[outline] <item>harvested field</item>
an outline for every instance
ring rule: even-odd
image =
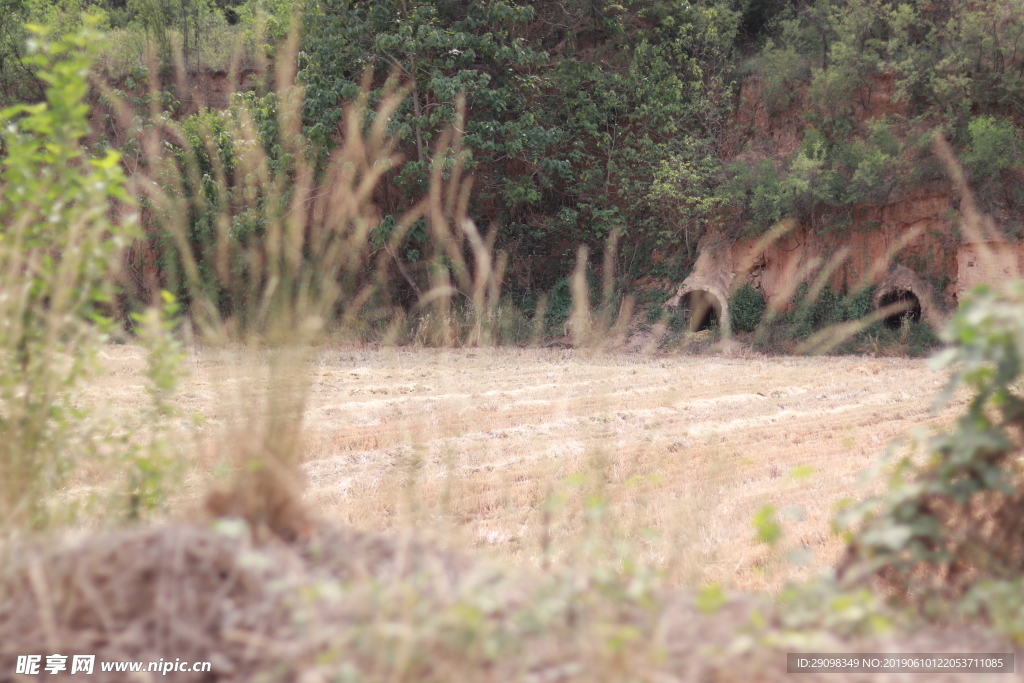
[[[806,578],[835,564],[842,543],[830,534],[830,521],[839,500],[865,496],[872,486],[859,475],[877,462],[891,440],[915,428],[950,420],[954,411],[933,417],[929,406],[945,380],[916,359],[798,358],[595,355],[569,350],[504,350],[333,349],[323,352],[316,366],[306,413],[308,502],[326,518],[364,531],[391,532],[414,526],[418,538],[450,550],[469,551],[528,566],[584,562],[616,543],[629,542],[631,557],[664,570],[674,585],[719,584],[741,590],[775,590],[788,579]],[[223,391],[246,383],[229,384],[220,373],[231,360],[208,353],[193,356],[179,400],[186,413],[204,414],[212,424],[223,418]],[[103,356],[108,372],[96,390],[114,412],[132,409],[138,396],[143,357],[140,349],[108,346]],[[785,534],[777,550],[756,542],[751,517],[767,503],[778,509]],[[195,467],[185,481],[199,491],[205,468]]]

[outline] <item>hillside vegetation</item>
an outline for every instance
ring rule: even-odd
[[[937,130],[947,137],[963,162],[980,201],[1011,237],[1019,231],[1024,84],[1024,8],[1018,0],[937,2],[732,0],[685,2],[351,2],[347,0],[134,2],[5,2],[0,55],[0,96],[7,102],[38,99],[41,86],[24,64],[22,19],[69,29],[80,11],[97,11],[116,40],[99,59],[138,111],[136,123],[117,123],[114,116],[98,117],[95,145],[134,151],[133,127],[161,110],[180,121],[188,143],[198,151],[198,178],[217,179],[205,150],[213,141],[228,173],[237,139],[228,122],[232,111],[203,110],[195,88],[206,89],[210,73],[235,73],[224,88],[247,91],[236,103],[253,111],[260,140],[275,164],[288,166],[276,123],[278,101],[269,70],[290,27],[299,32],[297,82],[303,86],[302,125],[320,168],[341,137],[342,106],[368,87],[371,108],[390,87],[409,88],[387,125],[405,162],[387,173],[374,197],[381,216],[371,238],[378,249],[391,237],[401,217],[426,191],[444,131],[457,120],[459,96],[466,98],[463,170],[475,176],[465,211],[509,258],[505,288],[509,303],[529,316],[540,298],[570,274],[580,243],[597,255],[612,232],[619,236],[617,292],[644,275],[682,280],[696,257],[698,239],[712,225],[734,236],[758,236],[788,216],[824,234],[853,229],[856,209],[890,204],[927,189],[955,195],[930,144]],[[429,284],[432,253],[428,218],[420,217],[396,241],[386,297],[407,308]],[[194,247],[208,240],[213,214],[196,208],[189,229]],[[164,284],[174,279],[173,255],[152,230]],[[235,216],[236,229],[260,234],[260,227]],[[773,135],[782,128],[790,139],[781,144]],[[158,81],[150,95],[146,79]]]

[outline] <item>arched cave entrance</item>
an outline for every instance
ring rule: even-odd
[[[916,294],[907,289],[895,289],[882,295],[878,302],[879,309],[898,304],[903,308],[885,317],[884,324],[891,329],[899,329],[905,316],[912,322],[920,322],[922,318],[922,311],[920,302]]]
[[[721,313],[721,305],[717,297],[705,290],[692,290],[684,295],[680,302],[683,323],[689,332],[708,330],[718,325]]]

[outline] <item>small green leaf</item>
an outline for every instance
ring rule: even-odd
[[[811,476],[815,473],[815,469],[809,465],[799,465],[792,469],[789,474],[790,478],[794,480],[800,480]]]
[[[699,610],[706,614],[717,612],[727,601],[726,595],[719,584],[713,583],[701,589],[697,594],[696,605]]]
[[[758,542],[766,543],[773,546],[781,538],[782,532],[781,528],[777,520],[777,512],[775,506],[767,504],[755,513],[753,517],[753,524],[755,528]]]

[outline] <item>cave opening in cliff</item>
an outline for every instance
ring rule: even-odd
[[[692,332],[712,329],[718,326],[721,310],[721,305],[717,297],[704,290],[693,290],[684,295],[680,304],[682,311],[682,318],[687,329]]]
[[[904,318],[915,323],[921,321],[922,311],[919,299],[912,291],[905,289],[895,289],[884,294],[879,300],[878,307],[882,309],[896,304],[900,308],[884,318],[884,324],[891,329],[900,329]]]

